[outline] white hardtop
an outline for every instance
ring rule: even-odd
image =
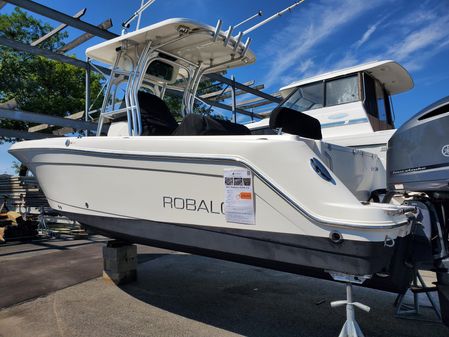
[[[413,80],[407,70],[397,63],[391,60],[385,60],[383,61],[377,61],[329,72],[305,79],[294,82],[280,89],[282,97],[285,97],[292,92],[294,88],[307,84],[343,76],[360,72],[366,72],[381,82],[385,87],[388,94],[392,95],[407,91],[413,88],[414,85]]]
[[[198,23],[188,19],[178,18],[163,21],[115,38],[91,47],[86,50],[86,55],[90,58],[111,65],[114,63],[116,56],[116,50],[124,45],[131,46],[135,45],[144,47],[151,40],[151,46],[162,52],[183,58],[195,64],[201,63],[205,67],[212,67],[205,72],[216,72],[248,64],[255,62],[255,55],[249,50],[244,53],[246,46],[236,37],[230,36],[227,45],[222,41],[227,38],[227,32],[222,31],[218,32],[221,38],[214,39],[215,28],[211,26]],[[164,45],[169,41],[175,41]],[[245,56],[240,57],[241,53]],[[179,40],[175,39],[179,36]]]

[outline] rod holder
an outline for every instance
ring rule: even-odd
[[[233,52],[236,52],[239,46],[243,36],[243,32],[239,32],[239,33],[236,38],[236,42],[233,50],[235,51]]]
[[[234,28],[233,26],[229,26],[228,31],[227,29],[226,37],[224,41],[224,45],[225,47],[227,46],[232,35],[232,32]]]
[[[246,55],[247,52],[252,40],[250,40],[252,39],[248,37],[244,45],[244,48],[241,55],[242,57]]]
[[[222,21],[220,18],[217,22],[214,33],[213,38],[213,42],[217,42],[216,41],[218,38],[222,25]]]

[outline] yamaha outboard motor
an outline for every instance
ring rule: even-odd
[[[419,210],[418,220],[424,237],[428,239],[432,266],[428,269],[434,270],[437,274],[437,284],[443,321],[449,327],[449,189],[449,96],[436,102],[418,113],[398,129],[388,143],[387,162],[387,189],[390,194],[400,195],[407,204],[416,206]]]

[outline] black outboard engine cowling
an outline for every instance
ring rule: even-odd
[[[387,163],[387,185],[389,190],[426,191],[449,191],[448,179],[449,175],[449,96],[442,99],[422,110],[399,128],[394,134],[388,142]]]
[[[390,194],[402,195],[409,199],[405,202],[414,205],[420,210],[422,230],[427,233],[431,256],[433,256],[433,269],[437,274],[437,284],[443,321],[449,327],[449,188],[449,95],[422,110],[399,128],[388,142],[387,163],[387,189]]]

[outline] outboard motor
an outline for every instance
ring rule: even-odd
[[[422,110],[399,128],[388,142],[387,163],[387,189],[390,197],[394,195],[403,199],[404,203],[416,206],[420,210],[417,218],[421,233],[421,237],[428,242],[428,251],[421,254],[429,256],[432,266],[428,267],[437,273],[437,285],[443,321],[449,327],[449,187],[449,95]]]

